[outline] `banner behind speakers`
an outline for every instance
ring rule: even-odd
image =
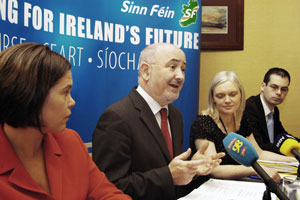
[[[125,96],[129,93],[133,86],[137,85],[138,61],[140,51],[149,44],[160,42],[169,42],[177,45],[186,53],[187,59],[186,81],[179,98],[174,104],[182,111],[183,115],[185,131],[185,149],[188,145],[190,127],[198,112],[199,59],[200,54],[200,42],[201,0],[157,0],[153,1],[145,0],[132,1],[128,0],[117,1],[109,0],[53,0],[49,1],[31,0],[0,0],[0,52],[12,45],[27,42],[37,42],[45,44],[71,61],[74,85],[71,93],[76,102],[76,106],[72,110],[72,115],[66,127],[75,129],[86,143],[91,142],[92,133],[99,117],[106,107]]]

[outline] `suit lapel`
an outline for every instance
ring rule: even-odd
[[[267,127],[265,115],[262,103],[260,97],[260,95],[258,95],[257,97],[256,95],[256,100],[255,102],[258,109],[259,115],[259,119],[263,126],[262,125],[263,132],[263,134],[264,132],[263,137],[265,137],[265,139],[269,140],[269,136]]]
[[[10,143],[9,142],[4,132],[3,131],[2,127],[0,127],[0,156],[1,154],[0,161],[0,174],[10,173],[8,179],[9,182],[14,185],[18,187],[22,188],[26,190],[31,191],[45,195],[45,199],[51,199],[51,198],[33,179],[27,171],[21,162]]]
[[[174,157],[182,153],[182,147],[183,141],[182,137],[178,137],[181,136],[183,133],[182,126],[180,125],[182,121],[180,120],[182,119],[177,119],[177,115],[175,114],[174,110],[170,104],[169,109],[169,120],[171,131],[172,137],[173,151]]]
[[[45,191],[40,188],[39,186],[32,178],[26,170],[21,163],[12,171],[12,172],[9,178],[9,182],[10,182],[15,185],[26,190],[32,191],[46,195],[48,195]]]
[[[61,154],[62,154],[61,148],[60,148],[55,139],[51,133],[48,133],[45,138],[44,141],[45,156],[47,172],[48,174],[49,183],[51,188],[51,192],[55,200],[56,199],[62,199],[62,192],[63,184],[62,186],[63,176],[63,170]]]
[[[277,106],[275,106],[274,111],[274,116],[273,114],[274,120],[274,138],[275,138],[280,134],[286,131],[284,131],[281,129],[279,127],[280,122],[279,117],[279,110]],[[283,132],[279,132],[281,131]]]
[[[136,109],[139,110],[140,114],[140,118],[142,122],[146,125],[150,132],[161,149],[165,157],[168,162],[171,160],[171,157],[166,144],[163,136],[155,117],[147,103],[142,97],[136,90],[136,88],[133,88],[133,89],[129,95],[129,96],[132,100]]]

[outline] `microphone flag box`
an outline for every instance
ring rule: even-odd
[[[231,157],[237,162],[245,166],[251,166],[255,160],[256,161],[258,159],[258,155],[255,149],[251,143],[245,138],[238,134],[231,132],[224,138],[223,143],[226,150]]]
[[[280,134],[277,138],[276,136],[275,145],[276,147],[282,154],[293,157],[295,155],[293,155],[291,150],[294,149],[299,150],[300,148],[300,146],[298,142],[295,137],[292,136],[287,134]]]

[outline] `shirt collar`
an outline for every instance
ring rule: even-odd
[[[265,115],[266,116],[267,116],[271,113],[272,113],[274,112],[270,110],[268,106],[267,106],[263,97],[262,98],[262,94],[260,94],[260,100],[261,100]]]
[[[146,101],[153,113],[155,116],[161,109],[162,108],[166,108],[168,112],[168,105],[166,105],[162,107],[161,107],[159,103],[152,98],[143,88],[139,85],[136,90],[144,99]]]

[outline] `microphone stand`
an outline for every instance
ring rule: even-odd
[[[263,200],[272,200],[271,197],[271,193],[269,189],[268,188],[267,186],[266,189],[264,192],[263,196]]]
[[[289,199],[286,195],[273,180],[262,168],[257,162],[253,162],[252,165],[252,166],[262,179],[264,182],[267,188],[267,191],[269,191],[275,193],[277,197],[281,200],[289,200]],[[265,192],[267,193],[269,192]]]
[[[300,155],[298,150],[294,149],[292,149],[291,152],[295,157],[299,163],[297,171],[297,177],[300,177]]]

